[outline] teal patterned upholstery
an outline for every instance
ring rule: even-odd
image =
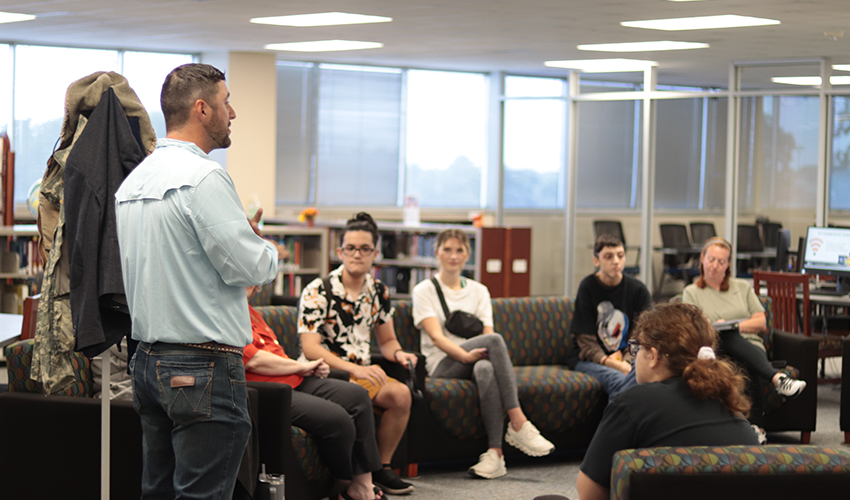
[[[561,366],[515,366],[520,405],[527,417],[543,432],[562,433],[578,427],[589,418],[594,409],[602,403],[606,396],[600,384],[593,376],[578,372],[571,371]]]
[[[507,298],[493,299],[493,318],[495,331],[501,333],[505,338],[514,366],[549,365],[564,364],[570,340],[569,329],[573,314],[573,305],[569,299],[562,297],[527,297],[525,298]]]
[[[478,394],[476,384],[470,380],[428,377],[425,382],[425,388],[424,393],[431,413],[434,419],[450,436],[461,439],[475,439],[485,437],[485,432],[478,402]]]
[[[42,384],[30,378],[30,373],[32,361],[32,355],[35,342],[32,338],[14,343],[6,347],[4,353],[7,359],[7,369],[10,392],[21,392],[40,393],[44,392]],[[61,395],[91,397],[94,391],[93,379],[90,360],[81,353],[73,352],[70,357],[76,381],[59,394]]]
[[[292,449],[296,460],[308,481],[315,481],[322,480],[331,481],[330,473],[320,460],[317,445],[314,438],[302,429],[293,425],[292,428]]]
[[[393,318],[394,327],[397,338],[400,344],[406,351],[420,353],[420,331],[413,325],[412,306],[411,300],[401,300],[397,301],[393,300],[394,311]]]
[[[254,307],[263,306],[267,306],[271,304],[271,299],[273,294],[275,282],[272,282],[259,287],[252,297],[249,298],[249,304]]]
[[[494,330],[503,335],[515,366],[563,364],[569,343],[569,328],[573,314],[573,304],[567,297],[528,297],[526,298],[498,298],[492,300],[493,308]],[[393,318],[396,335],[402,347],[411,352],[420,352],[420,333],[413,323],[411,300],[402,300],[393,302],[395,310]]]
[[[597,380],[591,376],[568,370],[564,365],[570,340],[569,329],[574,307],[568,298],[559,297],[493,298],[494,329],[504,337],[516,371],[520,405],[530,420],[543,432],[559,434],[581,426],[606,397]],[[477,388],[471,380],[429,378],[425,382],[425,393],[431,416],[448,435],[460,439],[477,439],[485,436],[479,408]],[[420,332],[413,326],[411,301],[394,301],[395,312],[393,319],[397,336],[403,348],[420,353]]]
[[[623,450],[614,454],[611,481],[611,500],[627,500],[629,496],[629,484],[632,477],[638,474],[677,475],[736,474],[761,475],[796,474],[823,474],[850,473],[850,451],[846,450],[809,446],[770,445],[766,446],[692,447],[666,447]],[[753,499],[759,496],[753,492]]]
[[[277,335],[278,341],[283,348],[285,353],[292,359],[297,359],[301,353],[300,337],[297,333],[297,328],[298,312],[297,308],[288,306],[264,306],[254,308],[262,314],[264,320],[275,333]]]

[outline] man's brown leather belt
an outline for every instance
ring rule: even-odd
[[[181,343],[177,345],[179,345],[203,349],[214,351],[229,352],[230,353],[243,354],[243,348],[218,343],[210,341],[212,342],[200,343]]]

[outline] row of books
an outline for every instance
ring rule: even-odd
[[[391,295],[407,295],[411,294],[414,287],[421,282],[430,279],[437,274],[437,270],[433,268],[410,268],[394,266],[376,266],[372,267],[372,273],[373,277],[383,282],[389,288]],[[472,271],[464,271],[463,274],[471,277]]]
[[[298,275],[281,271],[278,275],[274,283],[274,294],[281,296],[300,296],[303,288],[302,285],[303,281],[301,275]],[[305,283],[308,283],[313,279],[311,278]]]
[[[38,248],[38,241],[37,237],[17,237],[7,239],[7,251],[2,254],[2,268],[0,272],[7,274],[17,274],[24,277],[31,276],[35,276],[43,272],[44,263]]]
[[[380,250],[383,259],[396,260],[433,261],[435,257],[435,246],[438,233],[398,232],[381,232]],[[475,237],[470,237],[470,255],[467,264],[475,266]],[[336,245],[340,240],[341,230],[335,228],[331,233],[331,241]]]

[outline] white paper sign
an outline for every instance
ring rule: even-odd
[[[515,259],[512,263],[512,269],[513,273],[520,274],[527,273],[528,269],[528,263],[526,259]]]
[[[499,259],[488,259],[486,262],[486,272],[491,273],[500,273],[502,269],[502,261]]]

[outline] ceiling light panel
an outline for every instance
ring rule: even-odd
[[[613,52],[636,52],[659,51],[678,50],[708,48],[710,44],[702,43],[671,41],[647,41],[643,42],[610,43],[602,44],[585,44],[576,46],[579,50]]]
[[[643,71],[650,67],[659,65],[656,61],[617,58],[612,59],[565,60],[555,61],[546,61],[544,66],[571,69],[576,69],[588,73],[603,73],[618,72]]]
[[[622,26],[629,27],[670,31],[676,31],[710,29],[762,26],[782,24],[780,21],[771,19],[734,15],[716,15],[710,16],[692,17],[620,22]]]
[[[316,41],[298,42],[267,44],[264,48],[270,50],[304,52],[323,52],[370,49],[383,47],[383,43],[373,42],[338,40],[324,40],[322,41]]]
[[[17,13],[4,12],[0,12],[0,23],[10,23],[24,21],[32,20],[36,18],[36,16],[32,15]]]
[[[772,83],[807,86],[820,86],[822,81],[821,76],[803,76],[801,77],[775,77],[771,78]],[[850,85],[850,76],[830,76],[830,85]]]
[[[282,16],[251,18],[250,22],[258,24],[267,24],[284,26],[303,27],[328,26],[376,23],[391,22],[392,18],[386,17],[356,14],[337,12],[321,13]]]

